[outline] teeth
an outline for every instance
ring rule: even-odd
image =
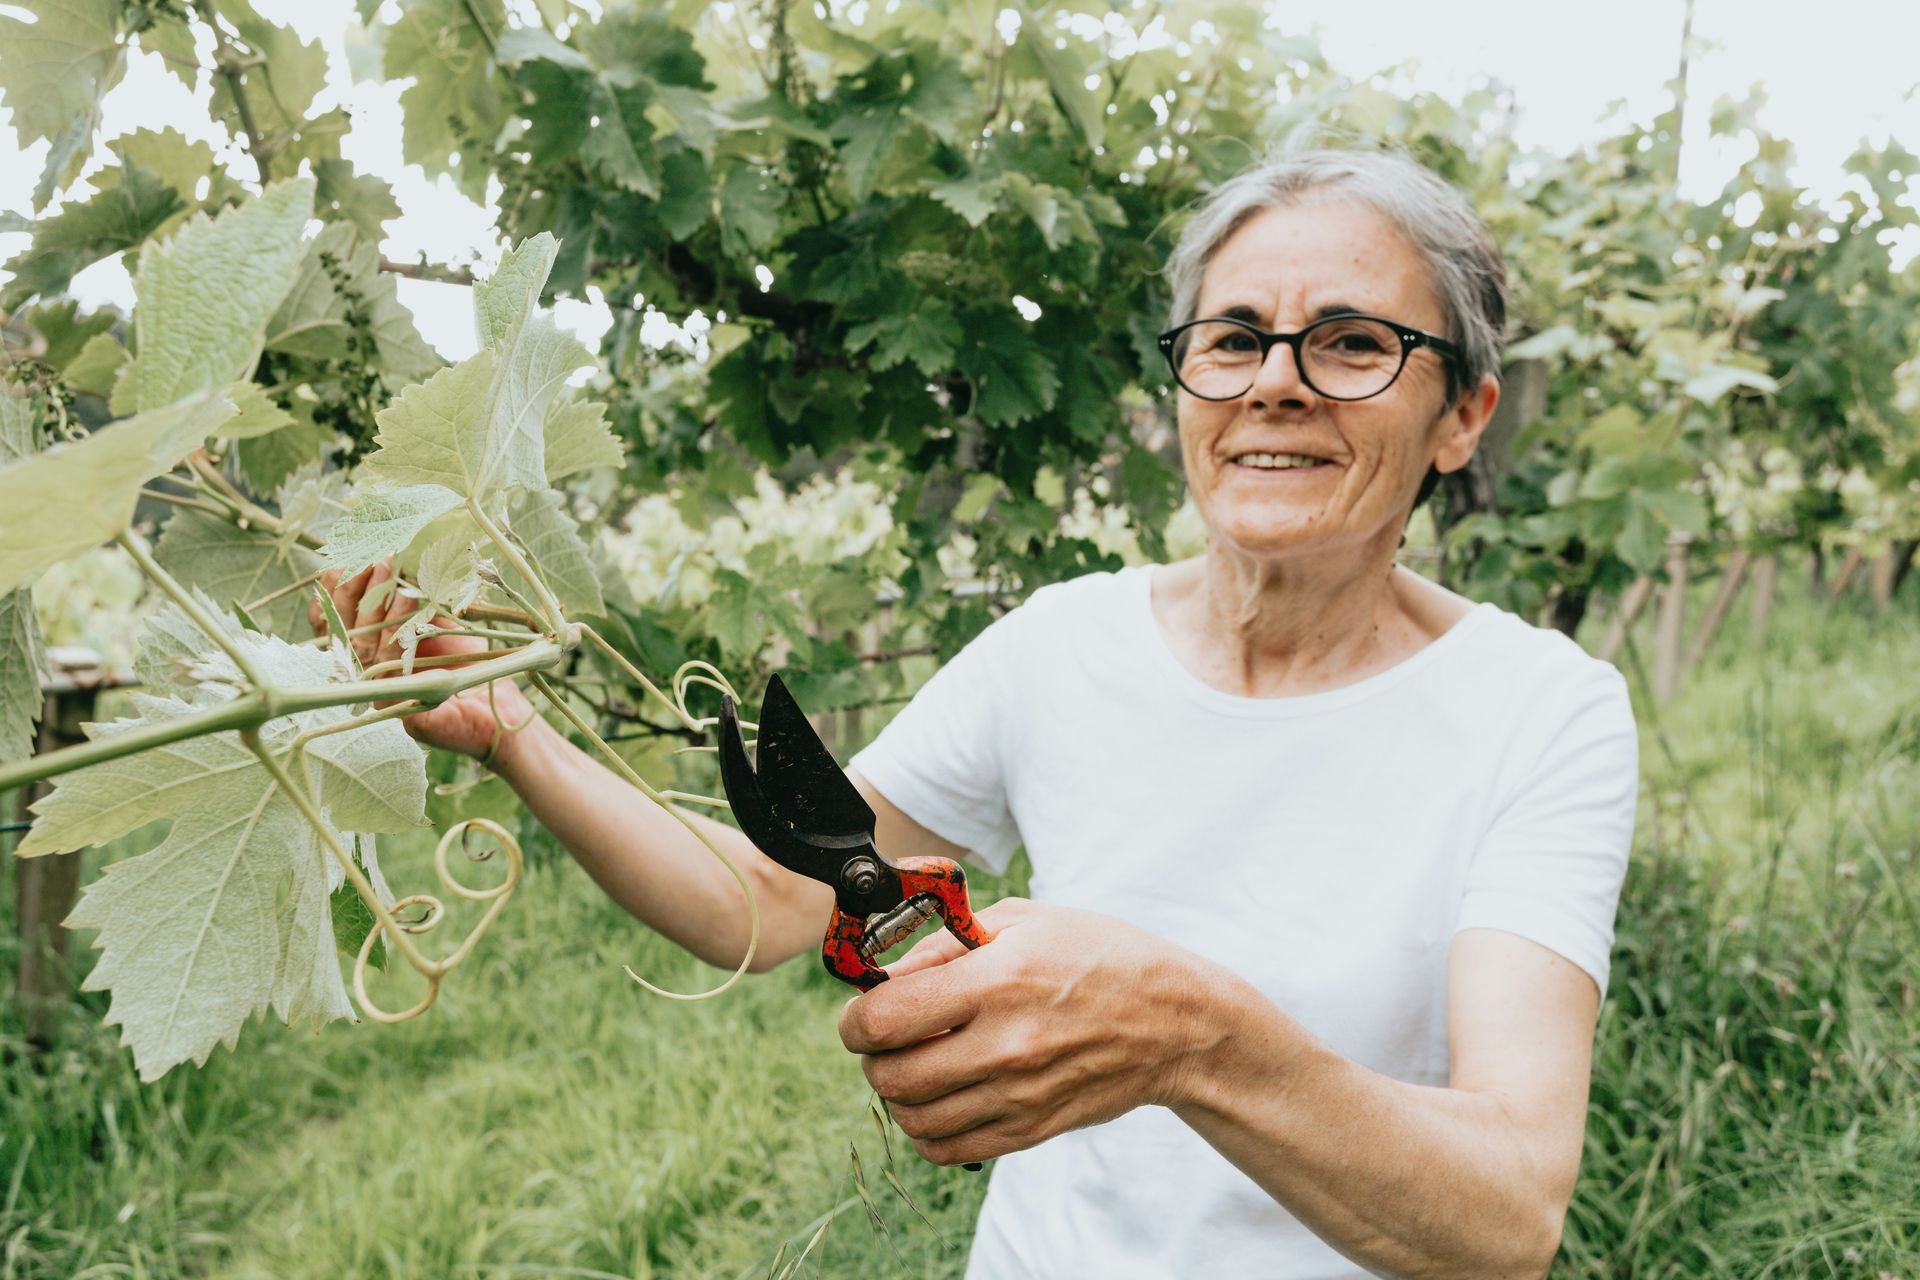
[[[1308,467],[1320,464],[1324,460],[1300,455],[1265,453],[1251,453],[1238,456],[1232,460],[1239,464],[1268,469],[1284,469],[1298,467]]]

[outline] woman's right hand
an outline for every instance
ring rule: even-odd
[[[461,691],[436,708],[404,717],[401,722],[412,737],[428,745],[481,758],[493,749],[498,732],[500,751],[504,752],[511,731],[529,724],[536,714],[531,703],[511,679],[501,679]],[[395,592],[371,606],[363,602],[392,577],[390,557],[347,579],[335,570],[322,574],[320,581],[348,629],[370,628],[350,637],[363,668],[401,657],[396,638],[397,629],[420,604]],[[472,636],[432,636],[418,643],[416,657],[432,657],[481,651],[487,642]],[[318,600],[308,600],[309,621],[317,634],[327,634],[327,625]],[[435,626],[458,627],[459,621],[442,615],[433,619]],[[489,687],[494,701],[489,707]]]

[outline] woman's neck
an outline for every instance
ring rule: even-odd
[[[1187,668],[1212,687],[1246,697],[1288,696],[1342,687],[1397,664],[1443,633],[1471,604],[1395,566],[1393,545],[1370,549],[1365,561],[1294,558],[1261,561],[1211,543],[1205,555],[1156,575],[1154,611],[1171,646]]]

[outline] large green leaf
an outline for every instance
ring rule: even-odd
[[[120,1025],[142,1079],[151,1081],[183,1061],[203,1063],[218,1042],[234,1047],[244,1021],[270,1008],[292,1025],[352,1017],[337,960],[327,898],[345,877],[313,829],[235,733],[195,737],[69,773],[33,808],[40,817],[18,850],[20,857],[65,852],[111,840],[157,819],[171,822],[166,838],[152,851],[121,859],[87,890],[66,923],[100,930],[94,944],[102,953],[84,987],[112,991],[107,1023]],[[425,776],[421,753],[395,721],[314,740],[319,801],[336,841],[341,829],[398,830],[424,822]],[[274,683],[306,688],[326,684],[333,667],[328,655],[243,631],[228,616],[221,623]],[[210,677],[195,700],[134,694],[134,717],[88,728],[99,739],[180,717],[235,691]],[[282,718],[261,732],[268,749],[281,750],[300,731],[338,723],[350,714],[341,706]],[[189,654],[209,676],[232,675],[231,663],[203,636]],[[189,639],[177,615],[142,647],[172,652]]]
[[[529,553],[536,568],[567,612],[603,616],[605,608],[595,569],[580,534],[578,522],[562,507],[562,494],[548,490],[517,494],[508,512],[508,527]],[[508,567],[504,573],[525,593],[528,586]]]
[[[384,68],[389,80],[412,78],[414,83],[401,93],[403,157],[432,174],[454,172],[470,197],[483,198],[488,168],[466,160],[490,154],[509,113],[490,45],[507,27],[501,0],[415,0],[404,6],[385,36]]]
[[[0,765],[25,759],[34,753],[34,727],[41,714],[43,702],[39,686],[43,663],[42,643],[30,590],[22,587],[0,595]]]
[[[563,394],[568,377],[593,359],[580,342],[534,308],[557,246],[550,235],[532,238],[507,258],[494,279],[475,291],[479,333],[490,344],[468,360],[410,388],[377,415],[379,448],[365,463],[372,472],[399,484],[438,484],[464,497],[481,498],[505,487],[546,488],[544,425],[551,407]]]
[[[141,485],[170,468],[236,412],[233,402],[225,393],[210,393],[109,425],[77,442],[57,444],[43,452],[0,467],[0,511],[5,511],[8,536],[0,541],[0,592],[10,591],[47,567],[119,535],[131,519]]]
[[[358,502],[333,524],[325,553],[330,565],[344,574],[354,574],[384,557],[404,550],[421,530],[441,515],[464,504],[461,495],[434,483],[369,488],[361,492]]]
[[[576,398],[557,398],[549,408],[544,428],[545,472],[549,483],[580,471],[603,466],[619,467],[624,464],[625,452],[622,443],[613,434],[605,416],[605,407],[601,402]]]
[[[135,165],[120,170],[117,179],[82,202],[69,201],[54,215],[34,223],[32,243],[5,264],[15,276],[0,291],[0,310],[14,310],[29,298],[62,293],[79,271],[110,255],[140,244],[187,207],[178,193],[153,174]]]
[[[113,395],[116,412],[149,410],[249,376],[261,350],[265,326],[287,292],[304,249],[300,233],[312,213],[313,181],[303,178],[275,184],[257,198],[212,220],[198,215],[167,242],[147,244],[140,256],[133,326],[136,355],[123,372]]]
[[[124,74],[125,50],[118,38],[119,0],[14,0],[14,6],[32,15],[33,23],[0,13],[0,99],[9,109],[21,146],[44,138],[53,144],[41,182],[35,193],[35,208],[44,207],[55,189],[75,177],[85,161],[99,120],[100,101]]]
[[[398,301],[395,276],[380,271],[378,249],[347,222],[334,222],[306,245],[292,284],[266,328],[265,348],[320,359],[348,359],[354,355],[353,334],[362,331],[373,338],[375,366],[391,386],[402,386],[429,376],[443,363],[420,336],[410,312]]]
[[[251,529],[243,530],[229,520],[195,509],[181,508],[169,518],[154,549],[160,564],[181,581],[200,588],[223,607],[240,606],[265,628],[278,634],[293,635],[306,623],[306,594],[293,586],[322,568],[321,556],[294,540]]]

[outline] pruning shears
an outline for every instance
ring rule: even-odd
[[[757,766],[749,760],[733,698],[724,698],[719,723],[719,754],[723,786],[739,827],[760,850],[783,867],[834,887],[837,902],[822,946],[822,958],[830,974],[868,991],[889,977],[874,959],[936,916],[970,950],[993,940],[972,914],[962,866],[937,855],[889,860],[874,845],[875,814],[831,755],[777,674],[769,682],[757,732]]]

